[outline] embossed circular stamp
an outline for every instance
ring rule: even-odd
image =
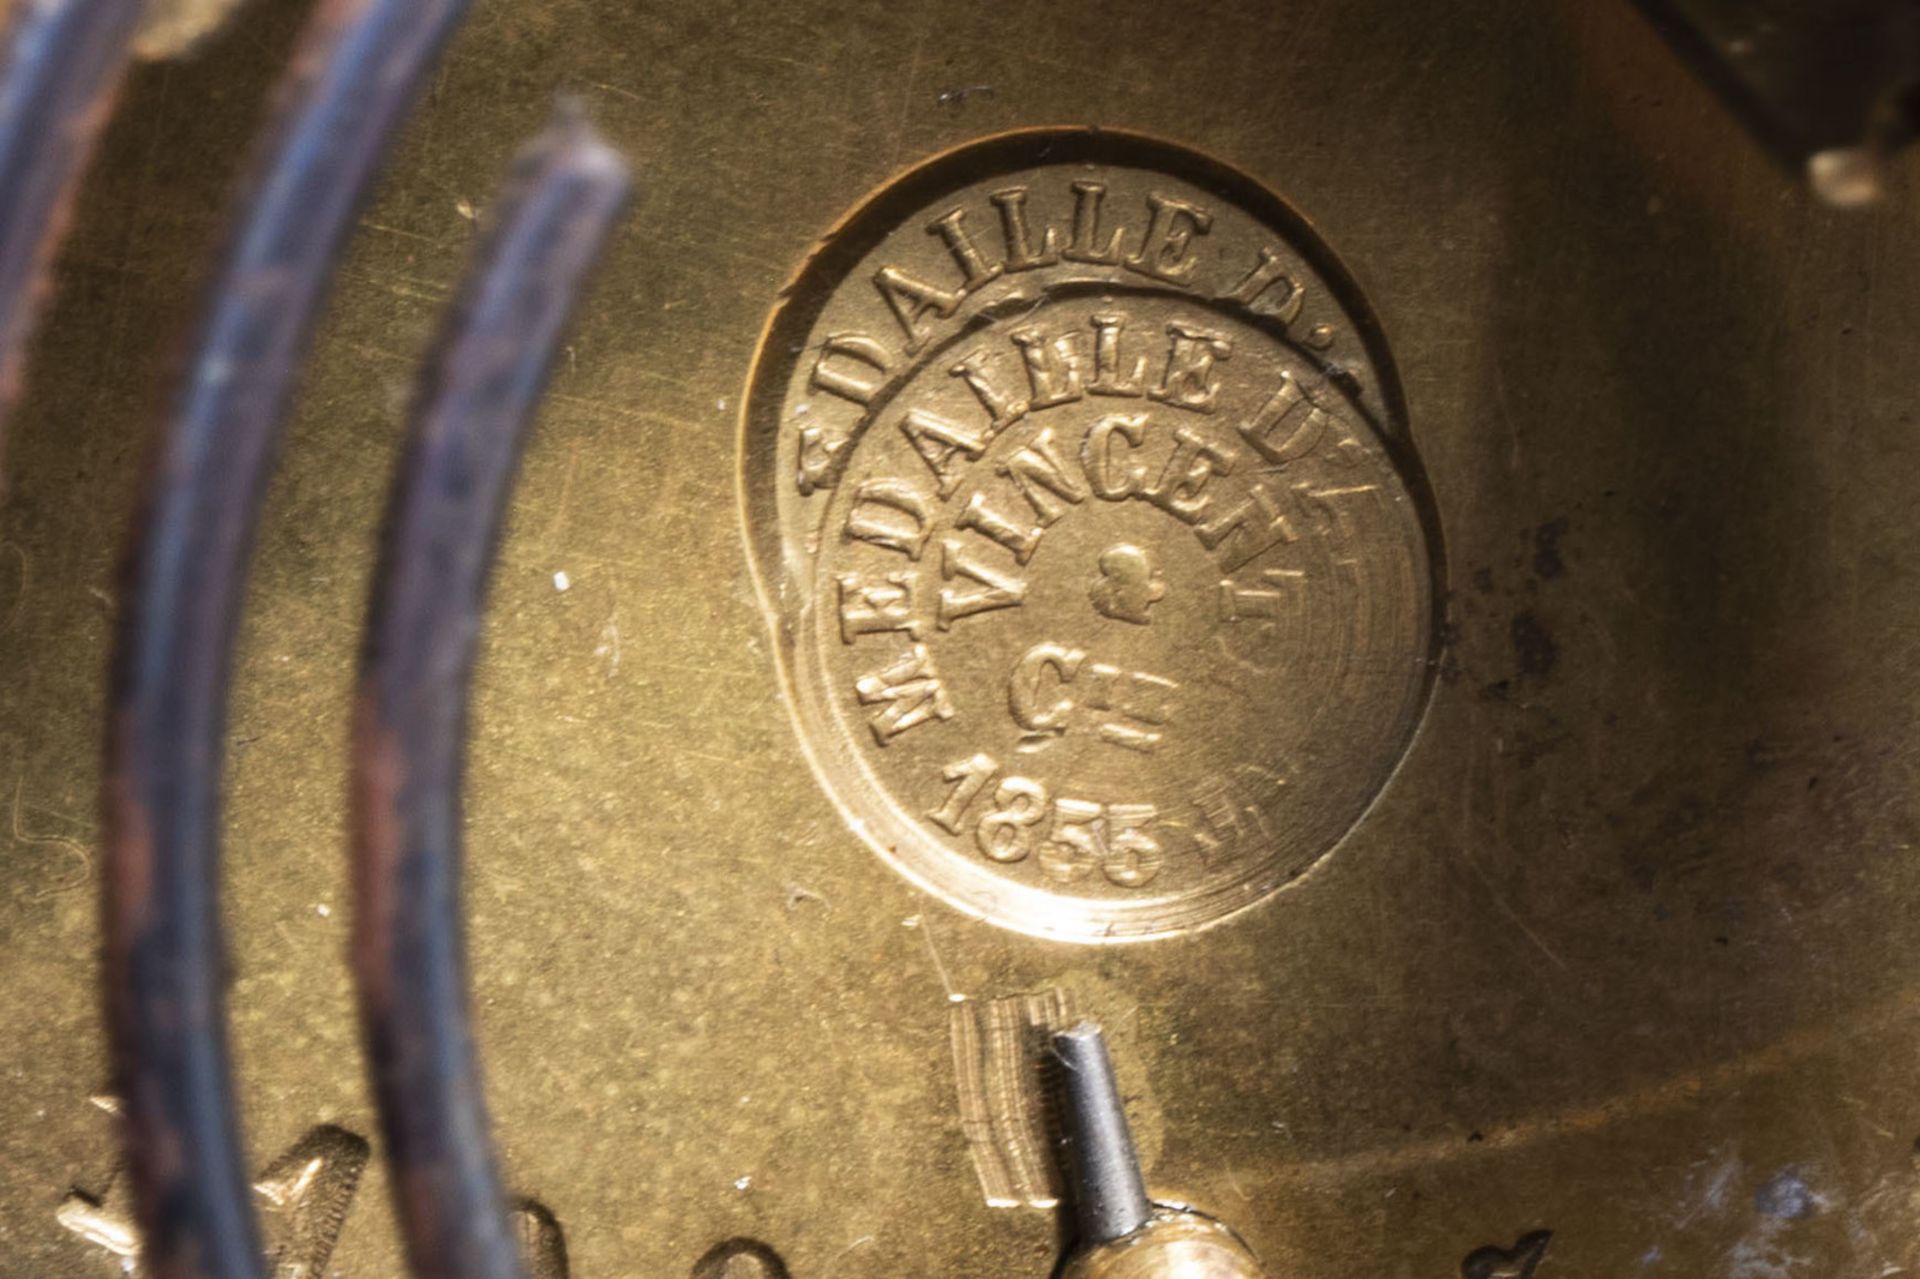
[[[1353,282],[1303,219],[1253,180],[1173,144],[1106,131],[1038,130],[996,136],[940,156],[881,189],[830,234],[798,275],[763,336],[743,412],[742,484],[749,543],[799,730],[818,775],[857,831],[900,871],[965,911],[1027,933],[1085,942],[1165,936],[1216,921],[1294,881],[1339,842],[1383,787],[1407,746],[1425,700],[1435,639],[1435,542],[1387,348]]]

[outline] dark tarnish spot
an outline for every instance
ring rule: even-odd
[[[1530,610],[1515,615],[1510,626],[1510,634],[1518,665],[1518,673],[1524,676],[1546,676],[1552,673],[1557,663],[1557,648],[1548,630]]]
[[[789,1271],[779,1256],[765,1244],[747,1238],[734,1238],[718,1244],[701,1257],[692,1270],[692,1279],[788,1279]]]
[[[1490,1246],[1479,1248],[1462,1261],[1460,1269],[1461,1279],[1532,1279],[1546,1253],[1552,1234],[1549,1230],[1540,1230],[1525,1235],[1510,1249]]]
[[[555,1215],[543,1205],[531,1199],[522,1197],[512,1200],[510,1217],[521,1259],[529,1279],[568,1279],[570,1271],[564,1233]]]
[[[1785,1220],[1801,1220],[1814,1215],[1818,1208],[1818,1203],[1813,1192],[1796,1170],[1790,1168],[1782,1171],[1755,1191],[1754,1201],[1756,1210],[1764,1216]]]
[[[1534,552],[1533,566],[1536,576],[1542,580],[1549,580],[1561,577],[1565,571],[1565,564],[1560,552],[1559,542],[1569,529],[1569,521],[1565,516],[1536,527],[1533,533]]]

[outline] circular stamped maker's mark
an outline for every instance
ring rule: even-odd
[[[1087,942],[1165,936],[1214,922],[1294,881],[1341,840],[1385,784],[1409,742],[1431,681],[1437,548],[1389,354],[1356,286],[1303,219],[1253,180],[1179,146],[1113,132],[1057,129],[1005,134],[957,149],[903,175],[850,214],[806,264],[768,323],[745,400],[742,463],[748,537],[798,727],[817,772],[854,827],[902,873],[967,912],[1026,933]]]

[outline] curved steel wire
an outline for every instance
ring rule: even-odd
[[[160,1279],[254,1279],[264,1266],[229,1075],[223,993],[224,959],[217,909],[219,786],[231,651],[250,546],[289,391],[335,259],[386,146],[466,5],[463,0],[323,0],[300,43],[266,135],[236,207],[237,217],[164,430],[126,571],[113,662],[103,805],[109,871],[104,893],[105,982],[116,1082],[125,1104],[125,1136],[148,1272]]]
[[[76,188],[127,64],[129,47],[142,10],[141,0],[18,0],[0,42],[0,186],[0,490],[4,490],[4,427],[20,391],[26,349],[47,283],[52,256],[64,232]]]
[[[407,443],[387,516],[363,649],[354,730],[355,957],[362,1015],[398,1211],[414,1275],[427,1279],[518,1279],[523,1274],[493,1158],[469,1019],[460,901],[461,787],[469,683],[490,565],[522,445],[572,304],[626,200],[629,182],[622,161],[583,124],[564,119],[521,155],[495,218],[420,380]]]

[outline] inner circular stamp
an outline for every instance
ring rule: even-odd
[[[953,151],[896,179],[836,227],[801,271],[769,323],[747,391],[741,460],[747,535],[798,729],[817,774],[854,829],[906,876],[965,911],[1029,934],[1086,942],[1164,937],[1218,921],[1293,882],[1339,843],[1385,785],[1412,737],[1431,680],[1437,546],[1388,351],[1356,287],[1304,220],[1253,180],[1181,147],[1110,131],[1040,130],[997,136]]]

